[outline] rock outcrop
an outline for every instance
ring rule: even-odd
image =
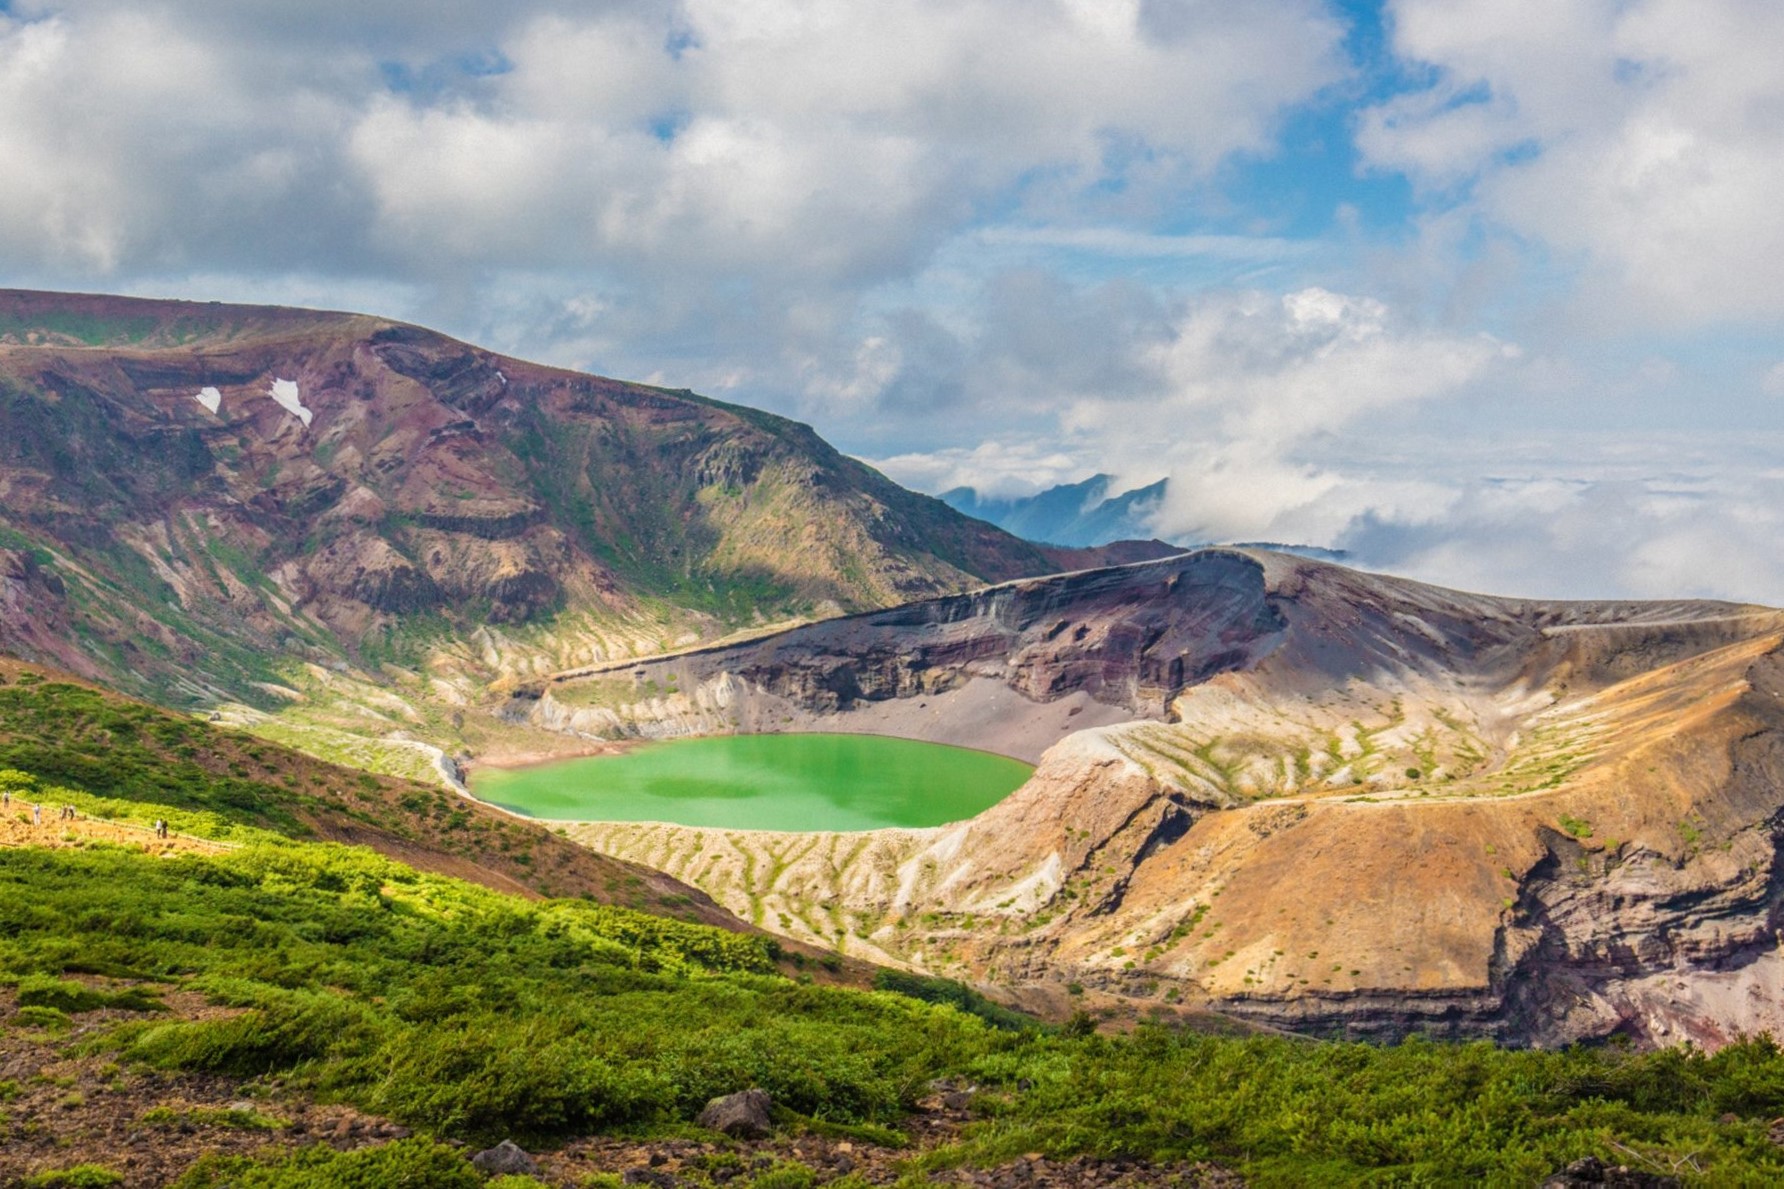
[[[766,1137],[772,1130],[771,1112],[773,1105],[771,1096],[759,1087],[712,1099],[696,1118],[697,1125],[737,1139],[758,1139]]]
[[[505,1139],[493,1148],[480,1151],[471,1157],[471,1164],[479,1172],[489,1177],[506,1176],[531,1176],[539,1172],[538,1163],[533,1157],[511,1141]]]

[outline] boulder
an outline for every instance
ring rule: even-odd
[[[771,1130],[770,1112],[773,1104],[770,1094],[759,1088],[753,1088],[711,1100],[700,1114],[696,1121],[699,1126],[722,1133],[733,1138],[758,1139],[766,1137]]]
[[[1590,1186],[1614,1187],[1618,1189],[1676,1189],[1681,1183],[1678,1178],[1634,1169],[1621,1165],[1610,1165],[1595,1156],[1588,1156],[1571,1163],[1563,1170],[1550,1176],[1543,1184],[1542,1189],[1577,1189]]]
[[[495,1147],[477,1153],[471,1159],[472,1166],[487,1176],[510,1175],[535,1175],[539,1170],[538,1164],[529,1154],[509,1140],[504,1140]]]

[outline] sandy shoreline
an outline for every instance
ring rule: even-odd
[[[575,759],[613,756],[623,754],[653,740],[635,739],[608,741],[580,739],[566,739],[568,746],[561,749],[533,749],[521,751],[499,750],[485,753],[459,763],[468,787],[477,771],[488,768],[509,771],[522,770]]]

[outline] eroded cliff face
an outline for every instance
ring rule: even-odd
[[[625,665],[601,665],[559,674],[551,681],[518,690],[509,714],[546,726],[608,737],[650,737],[788,728],[876,730],[957,743],[970,731],[979,745],[1032,760],[1064,734],[1092,724],[1170,716],[1174,697],[1214,673],[1248,666],[1275,647],[1284,626],[1264,594],[1260,565],[1241,554],[1206,551],[1152,562],[1013,582],[961,595],[919,601],[887,611],[837,618],[748,643]]]
[[[1713,1045],[1743,1030],[1784,1029],[1779,940],[1784,911],[1784,616],[1766,609],[1707,603],[1555,603],[1475,597],[1280,556],[1217,550],[1114,572],[1019,584],[557,685],[530,710],[569,705],[577,681],[610,683],[604,722],[617,733],[690,729],[884,729],[947,741],[972,706],[1009,752],[1045,749],[1033,780],[979,818],[937,831],[771,836],[638,825],[576,827],[592,845],[669,870],[769,928],[889,961],[1006,984],[1067,979],[1143,997],[1201,1003],[1256,1020],[1326,1033],[1481,1035],[1545,1045],[1620,1032],[1653,1044],[1684,1038]],[[1124,718],[1077,730],[1057,709],[1068,701]],[[627,683],[683,692],[626,702]],[[952,709],[934,721],[909,710],[950,697]],[[705,708],[680,718],[665,697]]]

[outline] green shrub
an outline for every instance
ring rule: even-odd
[[[1039,1027],[1039,1022],[1032,1017],[994,1003],[978,992],[958,981],[921,975],[889,969],[883,969],[876,972],[873,982],[874,989],[900,994],[929,1003],[946,1004],[981,1019],[996,1028],[1017,1031]]]
[[[264,1160],[235,1156],[205,1155],[175,1184],[176,1189],[483,1189],[483,1179],[455,1149],[426,1139],[414,1138],[343,1153],[318,1145]]]
[[[362,1005],[325,992],[301,991],[285,992],[269,988],[262,995],[264,1006],[222,1019],[164,1024],[141,1032],[125,1051],[130,1058],[167,1068],[201,1069],[247,1076],[255,1076],[325,1056],[338,1049],[352,1047],[376,1027],[371,1015]]]
[[[758,1175],[750,1181],[750,1189],[813,1189],[818,1182],[811,1169],[803,1165],[788,1163],[783,1163]]]
[[[124,1181],[123,1174],[97,1164],[86,1163],[59,1170],[45,1171],[26,1178],[23,1182],[25,1189],[102,1189],[120,1184]]]
[[[992,1028],[961,984],[907,977],[881,980],[892,994],[800,985],[765,970],[766,949],[752,939],[583,903],[532,903],[404,867],[363,849],[285,842],[255,844],[220,856],[159,859],[128,851],[0,849],[0,973],[43,1001],[20,1006],[15,1020],[27,1026],[68,1026],[68,1013],[47,1004],[94,992],[60,977],[70,969],[158,980],[236,1010],[203,1020],[138,1018],[92,1034],[82,1046],[167,1068],[277,1077],[292,1091],[350,1103],[436,1135],[475,1141],[552,1139],[610,1128],[681,1128],[713,1097],[759,1084],[813,1132],[886,1135],[938,1077],[984,1086],[960,1143],[915,1159],[919,1165],[997,1164],[1029,1151],[1224,1162],[1255,1183],[1532,1183],[1583,1154],[1676,1167],[1689,1156],[1709,1183],[1784,1183],[1784,1150],[1765,1141],[1766,1121],[1784,1114],[1784,1056],[1770,1040],[1745,1041],[1715,1053],[1511,1052],[1488,1045],[1318,1043],[1279,1037],[1206,1036],[1148,1025],[1129,1036],[1096,1036],[1091,1015],[1062,1030]],[[315,1149],[269,1161],[214,1158],[194,1166],[187,1189],[356,1189],[361,1185],[479,1184],[460,1156],[420,1140],[347,1154]]]
[[[50,1007],[65,1013],[75,1014],[107,1008],[141,1011],[165,1010],[165,1006],[148,993],[138,988],[129,988],[117,993],[109,993],[89,988],[80,983],[44,975],[27,975],[18,983],[18,1001],[21,1006]]]
[[[71,1027],[72,1021],[68,1015],[59,1009],[36,1005],[20,1007],[14,1018],[17,1024],[24,1027],[41,1028],[58,1031]]]
[[[141,1123],[158,1127],[177,1127],[187,1124],[195,1126],[213,1126],[239,1130],[274,1130],[283,1125],[281,1121],[251,1109],[207,1108],[197,1107],[182,1110],[160,1105],[147,1111],[141,1116]]]

